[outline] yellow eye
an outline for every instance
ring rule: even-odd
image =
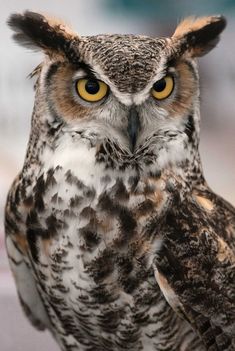
[[[154,84],[152,90],[152,94],[156,99],[161,100],[167,98],[172,92],[174,88],[174,81],[172,76],[165,76],[165,77],[155,83]]]
[[[79,79],[76,83],[76,89],[79,96],[86,101],[91,102],[95,102],[99,101],[105,97],[107,95],[108,91],[108,87],[104,82],[97,80],[93,78],[90,78],[86,79]]]

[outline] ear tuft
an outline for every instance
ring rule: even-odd
[[[27,11],[23,14],[12,14],[8,20],[8,24],[15,33],[13,37],[16,42],[25,47],[36,50],[42,49],[48,53],[53,52],[57,52],[64,53],[67,49],[72,40],[78,38],[77,34],[73,32],[65,25],[58,21],[34,12]]]
[[[185,50],[192,57],[200,56],[204,55],[215,47],[219,41],[220,37],[219,36],[226,26],[226,19],[222,16],[212,16],[208,17],[204,17],[198,18],[191,17],[187,18],[180,23],[177,27],[175,32],[172,38],[174,42],[181,42],[181,46],[182,54]]]

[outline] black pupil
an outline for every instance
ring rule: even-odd
[[[85,90],[86,88],[87,93],[91,94],[95,95],[94,94],[98,93],[98,92],[100,88],[98,81],[96,80],[89,79],[86,83],[85,86]]]
[[[166,81],[164,78],[160,80],[155,83],[154,82],[153,88],[155,91],[160,92],[161,92],[165,89],[166,85]]]

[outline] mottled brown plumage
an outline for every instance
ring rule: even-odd
[[[226,23],[224,18],[219,16],[185,20],[179,25],[171,38],[153,38],[130,35],[102,35],[82,38],[64,25],[36,13],[27,12],[22,15],[18,14],[10,16],[9,24],[15,32],[14,38],[25,46],[44,50],[45,58],[32,75],[39,75],[35,86],[36,94],[30,138],[23,168],[10,189],[6,206],[6,244],[21,303],[31,322],[39,329],[49,328],[63,351],[75,350],[98,351],[112,350],[231,351],[235,349],[235,209],[224,200],[212,192],[204,179],[198,150],[199,140],[199,83],[195,58],[209,52],[218,42]],[[85,84],[85,92],[78,89]],[[167,87],[170,92],[164,96]]]

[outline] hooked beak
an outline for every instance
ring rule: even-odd
[[[137,111],[136,111],[135,107],[131,107],[129,114],[128,125],[127,131],[129,136],[131,148],[132,153],[134,151],[137,139],[140,126],[139,116]]]

